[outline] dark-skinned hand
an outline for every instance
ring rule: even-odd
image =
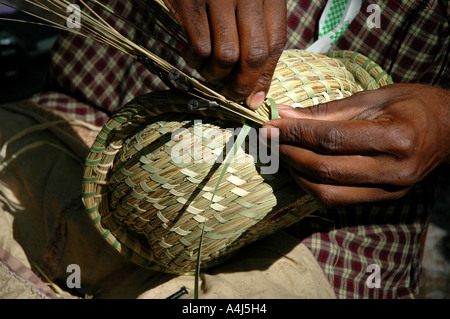
[[[273,138],[279,137],[279,150],[281,158],[287,163],[294,178],[302,188],[315,197],[319,203],[328,207],[396,199],[400,198],[412,187],[443,162],[450,162],[450,90],[425,85],[407,84],[393,84],[377,90],[361,92],[341,100],[325,103],[312,108],[299,110],[280,105],[279,113],[282,118],[267,122],[264,127],[268,128],[266,135]]]
[[[166,4],[179,23],[188,41],[188,47],[184,49],[182,55],[188,65],[195,69],[206,79],[213,82],[220,82],[224,84],[222,94],[234,100],[245,100],[247,105],[253,109],[258,108],[264,100],[269,88],[275,68],[286,42],[286,0],[165,0]]]

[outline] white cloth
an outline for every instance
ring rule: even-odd
[[[307,46],[306,51],[317,53],[324,53],[328,52],[341,33],[345,31],[350,23],[352,22],[361,9],[362,0],[328,0],[324,10],[319,21],[319,30],[320,34],[318,39],[308,47]],[[345,6],[344,10],[337,9],[336,6],[340,5]],[[326,26],[334,26],[330,29]],[[333,19],[337,21],[329,21]]]

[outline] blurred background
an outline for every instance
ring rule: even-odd
[[[55,29],[26,23],[20,23],[0,20],[0,103],[6,103],[28,98],[38,92],[44,90],[45,78],[50,59],[50,51],[57,37],[59,31]],[[427,237],[423,261],[424,270],[421,290],[419,298],[434,299],[450,298],[450,168],[441,168],[437,199]],[[24,20],[32,22],[39,22],[40,20],[20,12],[0,3],[0,18]],[[0,1],[1,2],[25,7],[24,1]]]
[[[5,103],[28,97],[44,89],[44,80],[49,61],[49,53],[56,39],[59,32],[57,29],[30,24],[0,20],[0,103]],[[33,22],[43,22],[38,19],[0,3],[0,17],[9,19],[22,20]],[[20,5],[25,8],[24,1],[15,1],[1,2],[16,6]]]

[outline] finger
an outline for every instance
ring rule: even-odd
[[[269,47],[267,36],[266,25],[264,18],[264,9],[262,0],[253,0],[249,1],[238,1],[236,12],[238,30],[240,45],[240,59],[238,64],[223,89],[223,94],[233,99],[238,100],[244,99],[250,95],[254,89],[263,68],[267,60]]]
[[[292,168],[290,170],[291,175],[297,183],[321,205],[325,207],[335,207],[347,205],[351,205],[389,200],[396,200],[405,195],[409,188],[388,190],[380,186],[366,187],[357,187],[337,185],[331,185],[318,183],[304,177],[304,175]]]
[[[266,138],[278,138],[272,135],[274,131],[272,128],[279,128],[279,142],[296,145],[313,150],[322,154],[331,154],[335,155],[344,154],[356,154],[358,155],[387,153],[401,155],[403,151],[408,152],[412,141],[409,141],[408,130],[402,131],[401,125],[395,125],[391,119],[387,118],[382,118],[370,121],[364,120],[338,121],[325,121],[306,119],[298,119],[283,118],[269,121],[262,127],[267,129],[261,131],[261,134],[267,134]]]
[[[200,69],[211,55],[211,39],[210,28],[206,9],[206,5],[204,1],[182,1],[182,4],[178,4],[178,7],[183,9],[173,9],[176,17],[188,41],[188,46],[183,49],[182,56],[183,58],[188,65],[195,69]]]
[[[212,34],[213,50],[211,58],[199,72],[209,81],[219,81],[226,77],[232,70],[234,66],[239,60],[240,49],[239,46],[239,37],[236,23],[235,10],[235,6],[233,2],[228,0],[215,0],[214,6],[208,6],[209,20]]]
[[[402,188],[410,186],[416,182],[411,178],[414,174],[413,169],[410,169],[403,163],[386,156],[378,156],[374,157],[370,156],[351,155],[335,156],[319,155],[309,150],[289,145],[279,145],[279,153],[284,162],[304,175],[318,183],[325,184],[353,186],[360,185],[389,185]]]
[[[349,97],[342,99],[323,103],[307,108],[294,108],[290,106],[279,106],[279,115],[282,117],[296,118],[301,119],[335,120],[366,119],[372,119],[377,115],[379,111],[383,109],[387,99],[377,90],[373,90],[371,91],[367,91],[359,92]]]
[[[263,102],[270,87],[276,66],[285,46],[287,38],[287,15],[286,0],[266,0],[264,3],[264,15],[266,23],[266,28],[269,48],[268,59],[259,77],[255,87],[251,95],[247,98],[246,103],[251,109],[257,109]]]

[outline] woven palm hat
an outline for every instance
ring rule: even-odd
[[[105,240],[122,255],[142,267],[174,274],[191,274],[195,269],[198,257],[204,269],[218,264],[246,245],[296,223],[319,208],[313,198],[300,189],[282,166],[273,174],[264,174],[263,169],[267,163],[259,152],[253,152],[250,134],[229,165],[217,160],[227,152],[227,141],[233,140],[244,119],[219,108],[187,109],[190,97],[181,92],[168,90],[141,95],[127,104],[104,125],[90,151],[85,164],[83,180],[83,201],[94,226]],[[281,55],[267,99],[279,104],[306,107],[346,97],[363,90],[375,89],[392,82],[390,78],[377,64],[360,54],[348,51],[331,52],[326,56],[298,50],[287,50]],[[255,112],[268,120],[272,117],[270,106],[264,105]],[[203,247],[199,256],[200,241]]]

